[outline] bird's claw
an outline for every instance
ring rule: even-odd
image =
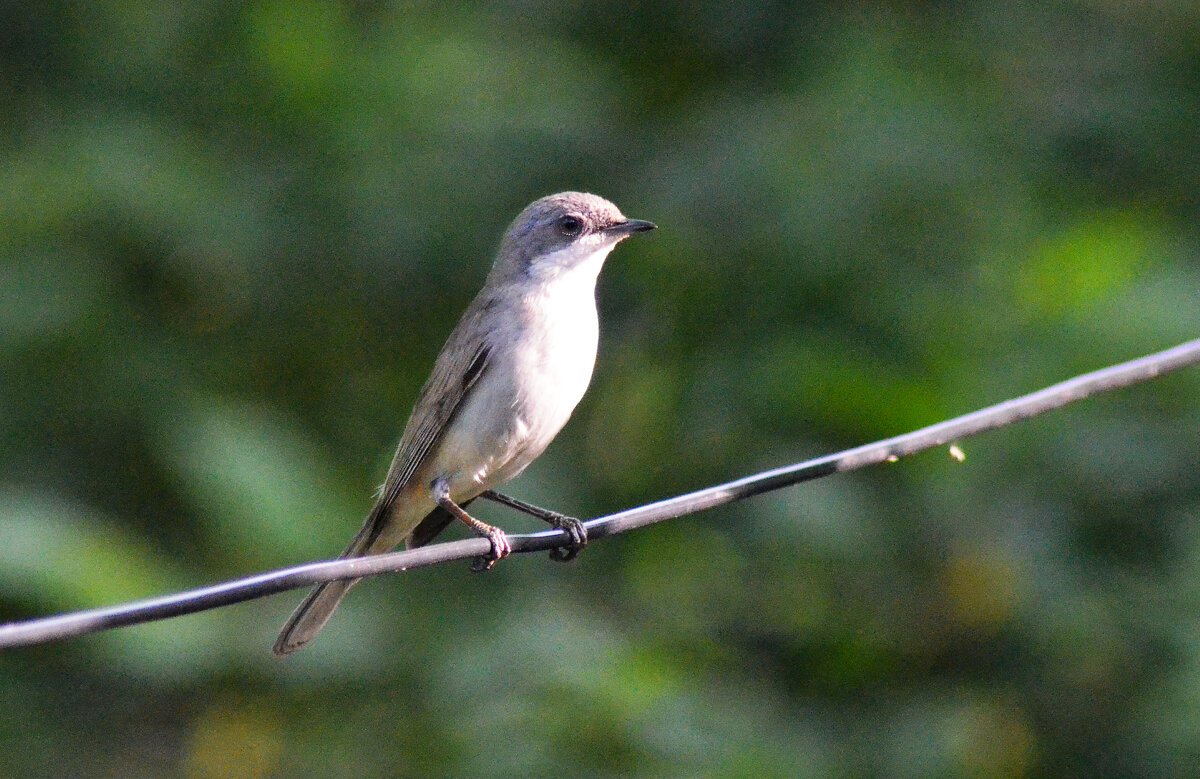
[[[552,526],[562,530],[569,536],[569,542],[563,546],[552,549],[549,557],[556,562],[571,562],[587,544],[588,540],[587,530],[582,521],[575,518],[563,515],[557,515],[551,521]]]
[[[506,533],[498,528],[492,527],[484,534],[488,539],[491,545],[491,551],[489,555],[475,558],[471,565],[471,571],[476,572],[482,572],[490,570],[496,562],[508,556],[512,551],[512,545]]]

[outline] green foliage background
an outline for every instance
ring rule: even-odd
[[[0,618],[12,619],[120,602],[335,555],[358,527],[433,356],[482,280],[503,227],[531,199],[566,188],[594,191],[662,229],[615,252],[601,280],[602,348],[592,388],[557,443],[510,491],[588,517],[891,435],[1196,336],[1200,205],[1200,6],[1189,2],[549,3],[99,2],[3,3],[0,16]],[[963,465],[940,452],[818,482],[594,545],[571,567],[526,556],[474,577],[461,564],[376,580],[359,587],[315,646],[282,663],[267,650],[298,594],[0,656],[0,772],[9,775],[339,775],[440,774],[865,775],[1184,774],[1200,759],[1200,372],[1189,371],[965,442]],[[491,507],[483,515],[516,530],[534,525]]]

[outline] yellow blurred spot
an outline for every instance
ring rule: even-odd
[[[965,454],[959,446],[955,445],[951,445],[949,448],[949,453],[952,458],[961,463],[965,460]]]
[[[215,703],[199,715],[193,724],[189,748],[185,758],[186,775],[195,779],[253,777],[277,774],[282,744],[282,732],[275,713],[237,700],[226,699]]]
[[[960,624],[973,629],[985,629],[996,626],[1011,616],[1017,604],[1017,574],[1010,561],[995,553],[976,552],[956,555],[948,563],[942,574],[942,584],[952,616]]]
[[[964,708],[960,715],[958,738],[954,739],[957,767],[962,775],[1001,777],[1020,777],[1028,774],[1036,754],[1036,738],[1028,718],[1020,708],[1001,701],[975,701]]]

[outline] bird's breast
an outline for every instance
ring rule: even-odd
[[[491,358],[484,374],[474,386],[443,446],[438,466],[451,476],[452,495],[472,495],[515,478],[546,448],[568,420],[590,381],[597,351],[598,325],[594,296],[595,275],[568,274],[525,295],[504,320],[494,323]]]
[[[598,341],[598,323],[594,295],[594,278],[567,276],[528,300],[524,328],[529,349],[523,355],[528,373],[538,384],[527,388],[539,404],[544,404],[548,413],[556,409],[565,420],[584,393],[590,380],[596,357]]]
[[[526,299],[514,347],[505,357],[513,362],[507,369],[512,377],[511,415],[504,437],[508,443],[503,461],[497,464],[495,476],[498,482],[513,478],[544,450],[562,428],[587,389],[594,367],[598,341],[598,324],[594,298],[594,276],[588,284],[561,283]]]

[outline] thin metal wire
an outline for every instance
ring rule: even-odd
[[[1200,362],[1200,338],[1152,355],[1085,374],[1033,393],[906,434],[609,515],[586,522],[589,540],[604,538],[658,522],[706,510],[797,483],[906,456],[1056,409],[1100,392],[1121,388]],[[212,609],[337,579],[360,578],[397,572],[489,554],[491,548],[488,539],[473,538],[369,557],[311,563],[167,596],[108,607],[0,625],[0,649],[25,646]],[[550,530],[532,534],[510,536],[514,554],[551,550],[568,541],[563,530]]]

